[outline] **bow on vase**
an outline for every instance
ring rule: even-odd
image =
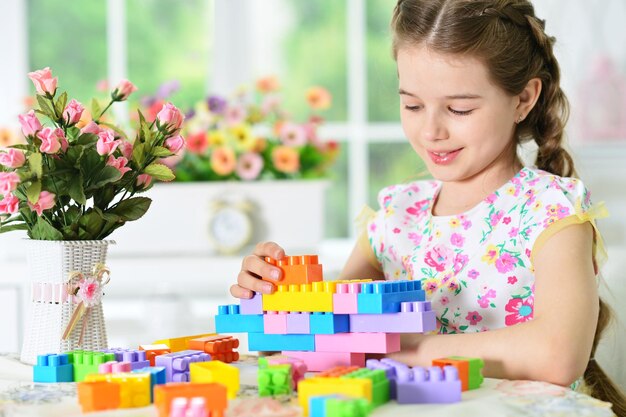
[[[78,345],[82,346],[90,312],[93,306],[100,304],[103,294],[103,287],[110,282],[110,270],[103,264],[100,263],[95,265],[91,274],[86,276],[81,271],[74,271],[69,273],[68,281],[71,286],[76,285],[71,290],[74,299],[74,303],[78,303],[63,334],[62,339],[67,340],[79,321],[84,317],[79,338]]]

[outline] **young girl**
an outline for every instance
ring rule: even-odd
[[[532,4],[524,0],[398,0],[392,20],[393,53],[397,62],[402,126],[411,146],[424,161],[434,179],[387,187],[379,193],[380,209],[369,217],[366,228],[342,271],[341,278],[420,279],[440,322],[439,334],[415,335],[394,358],[412,365],[428,366],[433,358],[455,355],[484,358],[486,376],[511,379],[534,379],[567,386],[583,376],[592,394],[613,403],[616,414],[625,415],[624,398],[601,371],[594,358],[597,341],[608,320],[608,310],[598,296],[596,279],[601,243],[594,221],[604,210],[591,205],[589,193],[575,175],[572,159],[562,145],[569,103],[559,85],[560,72],[553,50],[554,39],[544,33],[544,23],[535,16]],[[276,243],[262,243],[243,261],[241,274],[230,292],[237,297],[251,297],[251,291],[272,292],[273,286],[257,277],[274,277],[280,284],[280,271],[263,261],[265,255],[280,259],[285,253]],[[524,167],[517,153],[519,144],[533,140],[538,148],[534,167]]]

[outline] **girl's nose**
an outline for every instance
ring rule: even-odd
[[[448,138],[448,132],[446,128],[445,124],[441,116],[435,113],[426,114],[424,122],[422,129],[422,135],[423,139],[427,141],[431,141],[444,140]]]

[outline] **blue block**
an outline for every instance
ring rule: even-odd
[[[394,313],[401,312],[401,302],[421,301],[425,301],[425,293],[421,288],[421,281],[395,281],[368,283],[361,284],[361,291],[358,295],[357,304],[357,309],[359,314],[371,314]]]
[[[50,383],[61,382],[74,382],[73,369],[73,364],[69,363],[69,358],[67,354],[46,354],[46,355],[37,355],[37,363],[33,368],[33,381],[36,382]]]
[[[240,314],[239,305],[232,304],[234,305],[222,305],[218,306],[218,313],[215,317],[215,323],[216,333],[222,334],[225,333],[263,333],[264,331],[263,314],[251,315],[244,315]]]
[[[166,384],[166,368],[161,366],[157,366],[153,367],[148,366],[143,368],[133,370],[132,373],[150,373],[150,382],[151,386],[150,388],[151,398],[151,402],[154,402],[154,385]]]
[[[326,403],[328,399],[335,398],[341,398],[337,395],[323,395],[321,396],[313,396],[309,398],[309,417],[327,417],[326,410]]]
[[[249,351],[315,351],[315,335],[295,334],[274,334],[250,333],[248,336]]]
[[[310,334],[326,334],[345,333],[350,332],[350,317],[346,314],[324,313],[317,312],[310,314]]]

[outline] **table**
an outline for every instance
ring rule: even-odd
[[[463,393],[462,402],[449,405],[398,405],[393,401],[373,411],[371,417],[456,416],[479,416],[483,417],[520,416],[614,416],[609,404],[559,386],[541,382],[525,381],[510,381],[486,378],[481,388]],[[47,384],[32,384],[32,367],[19,362],[17,355],[0,355],[0,417],[65,417],[82,416],[76,397],[75,383]],[[300,408],[294,405],[293,398],[267,399],[256,399],[256,362],[252,358],[239,364],[242,388],[239,398],[229,403],[226,417],[240,417],[249,416],[296,417],[300,415]],[[136,416],[157,417],[156,408],[152,407],[125,409],[86,415],[125,417]]]

